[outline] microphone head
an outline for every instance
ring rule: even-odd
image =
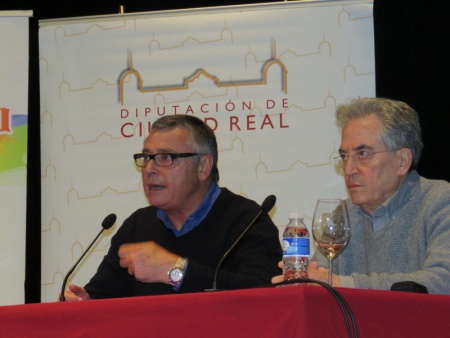
[[[113,213],[106,216],[101,225],[106,230],[107,230],[113,226],[116,221],[117,217],[116,214]]]
[[[261,208],[263,212],[268,213],[274,206],[276,202],[276,196],[274,195],[271,195],[267,196],[261,205]]]

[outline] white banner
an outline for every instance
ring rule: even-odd
[[[261,203],[268,194],[276,194],[277,203],[271,214],[281,233],[290,212],[305,213],[308,226],[318,197],[346,197],[343,179],[336,171],[333,160],[340,144],[340,136],[334,124],[334,112],[336,105],[356,96],[375,96],[375,79],[372,1],[322,1],[318,2],[295,2],[173,11],[102,17],[44,21],[40,23],[41,84],[42,187],[42,301],[55,301],[65,274],[98,232],[103,218],[112,211],[118,214],[117,226],[99,242],[87,261],[74,276],[73,282],[83,285],[88,281],[108,248],[111,234],[135,209],[148,205],[141,186],[141,174],[133,164],[132,154],[140,151],[151,124],[160,116],[168,114],[191,114],[202,118],[215,130],[219,145],[220,185]]]
[[[6,11],[0,13],[0,45],[2,50],[0,54],[0,192],[0,212],[1,216],[0,239],[0,305],[24,303],[26,220],[26,176],[28,117],[28,71],[29,45],[28,28],[31,11]]]

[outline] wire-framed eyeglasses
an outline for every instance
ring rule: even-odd
[[[354,159],[359,165],[367,165],[371,160],[373,156],[374,155],[379,153],[388,152],[394,151],[395,150],[391,150],[371,151],[370,151],[362,149],[357,151],[355,151],[351,156],[349,153],[341,152],[338,156],[333,159],[337,161],[337,165],[340,166],[346,165],[350,157]]]
[[[141,168],[146,167],[151,160],[154,160],[156,165],[163,167],[168,167],[173,165],[175,159],[179,158],[183,158],[195,156],[200,155],[197,153],[161,153],[153,154],[139,153],[133,155],[136,165]]]

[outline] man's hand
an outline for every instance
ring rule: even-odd
[[[284,280],[284,276],[283,275],[280,275],[272,277],[271,282],[273,284],[281,282]],[[278,263],[278,267],[281,269],[285,268],[284,267],[284,265],[282,261],[281,261]]]
[[[70,284],[68,290],[65,290],[64,294],[65,300],[66,302],[79,301],[89,300],[91,299],[89,295],[84,288],[74,284]],[[58,297],[58,302],[60,299],[60,297]]]
[[[319,264],[316,262],[310,262],[308,266],[308,278],[328,283],[328,270],[322,267],[319,267]],[[340,279],[338,275],[334,274],[332,274],[332,279],[333,287],[339,287],[340,285]],[[279,276],[275,276],[270,280],[273,284],[284,281],[283,280],[283,275],[277,275]],[[278,264],[278,267],[282,269],[284,268],[284,264],[281,260]]]
[[[158,282],[167,283],[169,282],[167,273],[176,262],[179,256],[168,251],[156,243],[151,241],[147,242],[126,244],[121,245],[119,249],[120,265],[123,268],[127,269],[129,274],[135,276],[136,280],[143,282],[150,283]]]
[[[328,283],[328,269],[318,266],[320,265],[316,262],[311,262],[308,266],[308,278]],[[340,279],[338,275],[334,274],[332,274],[332,281],[333,287],[339,287],[340,285]]]

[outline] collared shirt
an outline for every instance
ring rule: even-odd
[[[365,211],[360,207],[359,213],[365,217],[371,219],[373,232],[377,232],[382,230],[389,225],[391,221],[395,218],[398,212],[401,208],[409,199],[413,193],[414,189],[417,185],[419,180],[419,176],[416,171],[412,171],[407,177],[403,183],[400,187],[387,201],[377,208],[372,216]]]
[[[166,212],[160,209],[157,210],[157,217],[162,220],[165,225],[168,229],[171,229],[176,237],[179,237],[187,233],[193,229],[201,223],[208,213],[219,195],[221,191],[221,189],[216,182],[212,182],[207,194],[199,206],[186,220],[179,231],[174,227],[168,216]]]

